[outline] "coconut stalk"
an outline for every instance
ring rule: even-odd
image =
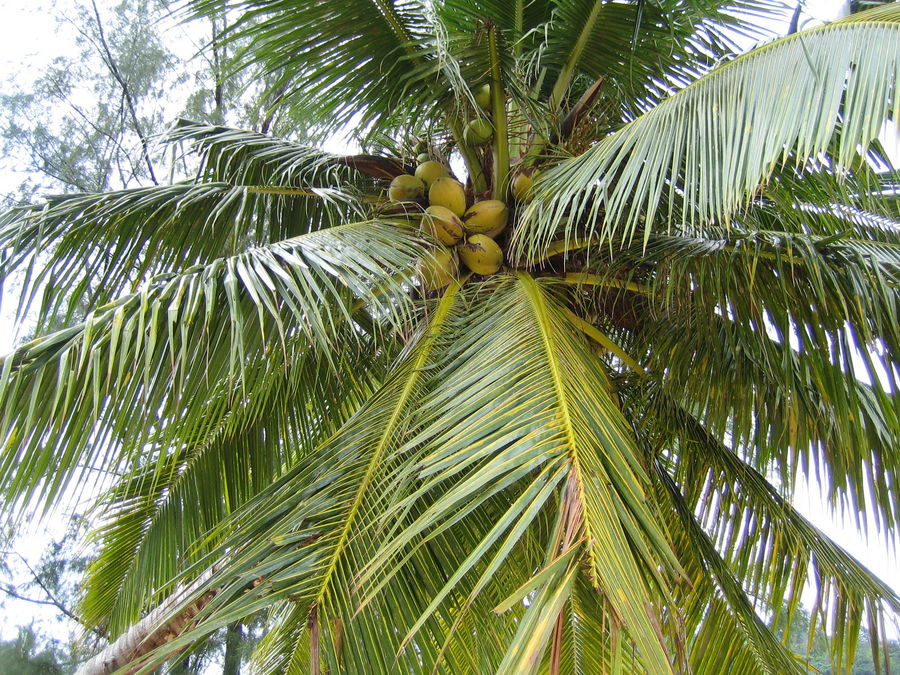
[[[492,23],[488,28],[488,40],[491,64],[491,104],[494,130],[493,151],[493,198],[502,201],[506,200],[508,169],[509,171],[509,153],[505,95],[502,86],[500,59],[496,24]]]

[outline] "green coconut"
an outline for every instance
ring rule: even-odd
[[[420,178],[411,175],[403,174],[394,178],[391,183],[388,190],[388,196],[391,201],[415,201],[424,195],[425,189],[425,184]]]
[[[521,173],[515,176],[512,183],[512,193],[518,203],[530,203],[533,197],[531,192],[533,185],[533,181],[532,177]]]
[[[428,196],[430,205],[435,206],[444,206],[461,218],[466,211],[466,197],[464,188],[459,182],[452,178],[448,177],[442,177],[435,180],[430,186]]]
[[[506,204],[498,200],[484,200],[476,203],[466,211],[463,217],[465,228],[469,232],[485,234],[489,232],[499,233],[505,228],[508,217],[508,210]]]
[[[503,252],[493,239],[483,234],[472,234],[467,239],[465,243],[459,247],[459,255],[461,260],[471,271],[481,275],[496,274],[503,262]]]
[[[491,85],[486,83],[474,92],[474,98],[477,105],[484,110],[489,110],[491,107]]]
[[[476,118],[467,123],[463,131],[463,139],[466,144],[471,145],[481,145],[489,143],[493,137],[494,132],[494,128],[491,122],[484,118]]]
[[[456,253],[452,250],[440,247],[432,251],[430,255],[420,260],[417,266],[417,270],[424,286],[428,290],[436,290],[446,286],[458,275],[459,265]]]
[[[430,187],[433,182],[439,178],[445,177],[449,177],[449,172],[445,166],[435,161],[428,160],[420,164],[415,171],[415,176],[422,180],[426,187]]]
[[[416,158],[417,163],[420,164],[427,162],[431,160],[430,154],[426,152],[421,152],[423,153],[418,154]]]
[[[445,245],[451,246],[462,240],[464,233],[463,224],[459,217],[449,209],[443,206],[436,205],[427,207],[421,219],[421,229],[425,232],[438,239]]]

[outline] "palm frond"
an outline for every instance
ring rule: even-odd
[[[833,161],[842,166],[854,163],[859,146],[873,141],[887,116],[900,117],[895,89],[900,48],[900,11],[889,5],[784,38],[738,57],[675,94],[578,157],[562,163],[536,183],[537,197],[515,235],[514,248],[527,258],[541,254],[553,238],[599,237],[603,242],[629,241],[638,231],[646,237],[664,199],[679,198],[685,205],[669,225],[698,227],[713,220],[728,224],[734,211],[746,204],[766,175],[794,152],[797,158],[813,157],[828,150],[839,131],[839,139]],[[877,50],[867,48],[872,42],[883,46]],[[808,110],[822,111],[810,117]]]
[[[234,2],[229,4],[241,17],[225,39],[245,40],[247,45],[234,56],[237,68],[257,67],[264,75],[274,77],[272,104],[290,108],[297,117],[310,125],[306,133],[334,131],[361,118],[363,127],[380,118],[392,118],[398,108],[417,110],[418,114],[406,119],[434,113],[434,93],[440,83],[440,70],[427,63],[430,52],[432,32],[425,5],[416,1],[353,0],[339,5],[324,3],[307,4],[300,13],[289,0],[276,0],[268,2]],[[202,16],[220,11],[221,3],[217,0],[193,0],[190,4],[192,13]]]
[[[900,596],[796,511],[768,480],[712,435],[692,416],[660,390],[649,397],[654,417],[660,422],[659,434],[671,442],[674,456],[660,462],[663,483],[676,492],[673,503],[679,502],[683,492],[686,504],[677,507],[686,528],[708,532],[711,543],[685,547],[689,551],[706,550],[704,566],[712,566],[718,583],[733,574],[754,601],[754,610],[769,616],[771,625],[777,623],[783,612],[788,612],[788,626],[808,580],[814,581],[815,605],[826,618],[833,635],[832,654],[835,664],[852,663],[855,640],[865,616],[869,621],[870,640],[876,649],[886,650],[879,628],[882,611],[900,612]],[[753,639],[764,645],[772,638],[760,634]],[[769,645],[761,653],[774,653]],[[718,552],[712,557],[712,541]],[[704,476],[702,484],[695,479]]]
[[[101,194],[68,195],[50,198],[46,205],[16,208],[0,217],[0,245],[6,252],[0,266],[0,278],[7,279],[19,269],[25,272],[19,310],[23,314],[36,294],[43,295],[39,317],[45,324],[57,320],[62,312],[68,320],[81,318],[78,311],[115,300],[123,293],[132,292],[151,275],[181,271],[226,256],[238,255],[249,246],[263,246],[350,220],[349,216],[368,217],[357,195],[337,189],[239,185],[221,182],[200,184],[189,183],[133,189]]]
[[[258,369],[260,376],[275,374],[265,385],[253,381],[250,366],[244,371],[250,393],[240,405],[220,406],[212,404],[184,418],[211,417],[216,422],[207,433],[198,437],[184,424],[174,424],[175,431],[166,430],[171,446],[180,441],[185,447],[166,456],[162,468],[152,464],[141,464],[118,481],[97,505],[103,519],[92,535],[103,547],[88,571],[80,614],[90,625],[103,625],[115,636],[137,620],[161,587],[200,555],[206,554],[217,541],[204,539],[210,531],[303,458],[360,406],[384,372],[384,361],[392,352],[361,341],[359,350],[343,354],[348,362],[335,365],[322,353],[309,352],[287,364],[270,363]],[[279,352],[259,360],[278,360]],[[198,550],[197,541],[205,541]]]
[[[392,178],[404,172],[404,165],[396,158],[360,155],[352,156],[337,155],[309,146],[255,132],[180,120],[167,134],[165,140],[170,143],[188,143],[191,149],[200,154],[202,162],[198,175],[211,182],[222,181],[244,185],[260,185],[303,188],[315,187],[322,189],[339,187],[346,191],[354,190],[358,193],[378,193],[382,187],[371,178]]]
[[[404,527],[401,519],[361,582],[376,583],[375,590],[405,564],[398,554],[408,545],[421,545],[440,532],[467,517],[493,494],[503,494],[508,509],[482,537],[431,604],[434,609],[448,593],[461,592],[474,599],[526,535],[537,513],[553,506],[568,532],[568,540],[544,541],[549,563],[565,552],[577,551],[596,589],[602,593],[639,647],[642,661],[653,671],[666,672],[671,669],[654,630],[650,598],[665,591],[664,571],[674,563],[641,488],[643,469],[629,442],[621,415],[602,383],[607,379],[547,287],[525,276],[500,283],[466,319],[465,342],[458,345],[440,374],[440,384],[426,400],[419,419],[424,428],[407,443],[408,452],[421,445],[419,460],[405,468],[398,483],[414,480],[417,488],[393,507],[398,516],[439,489],[438,498]],[[508,646],[506,663],[518,663],[516,654],[526,633]],[[552,584],[543,586],[553,607],[560,597]],[[566,487],[554,505],[548,500],[564,477]],[[486,371],[471,365],[496,362],[497,366]]]
[[[208,401],[210,389],[225,381],[231,402],[246,394],[244,376],[247,359],[284,349],[313,349],[329,355],[342,326],[352,321],[353,300],[362,301],[379,320],[401,324],[408,308],[406,291],[392,276],[399,270],[411,270],[424,249],[417,235],[388,223],[376,221],[345,225],[287,240],[145,284],[140,292],[123,297],[91,313],[84,323],[27,343],[3,359],[0,386],[3,448],[0,481],[11,505],[38,495],[49,505],[74,479],[85,487],[97,481],[89,475],[99,470],[116,471],[126,466],[158,432],[182,417],[184,401]],[[299,346],[289,338],[303,336]],[[161,459],[167,448],[157,448]]]

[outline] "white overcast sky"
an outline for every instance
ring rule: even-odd
[[[73,36],[58,32],[57,15],[75,6],[76,0],[62,0],[55,2],[44,0],[0,0],[0,86],[17,76],[26,78],[46,65],[53,57],[64,53],[73,40]],[[894,588],[900,590],[900,566],[898,562],[896,541],[892,547],[882,538],[874,534],[859,533],[850,521],[843,522],[840,517],[830,514],[823,504],[818,488],[800,484],[794,503],[802,512],[835,540]],[[833,0],[811,0],[807,5],[807,12],[814,22],[833,19],[840,14],[844,3]],[[9,638],[13,623],[26,623],[35,606],[21,604],[17,606],[7,605],[9,611],[16,614],[0,621],[0,637]],[[10,312],[10,304],[7,300],[3,305],[0,321],[0,353],[6,353],[12,348],[14,337]],[[0,193],[11,191],[22,178],[9,173],[9,164],[0,160]],[[33,561],[37,558],[43,537],[35,536],[21,547],[22,552]],[[97,3],[103,8],[115,4],[107,0]]]

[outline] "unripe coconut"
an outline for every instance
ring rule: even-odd
[[[485,275],[496,273],[499,269],[503,262],[503,252],[494,240],[483,234],[473,234],[467,238],[466,243],[459,247],[459,255],[463,263],[472,271],[478,274]]]
[[[430,205],[444,206],[458,216],[462,217],[466,209],[466,197],[464,188],[459,182],[449,177],[438,178],[431,184],[428,195]]]
[[[403,174],[394,178],[389,187],[388,193],[390,201],[414,201],[420,198],[424,193],[425,189],[425,185],[421,179],[411,175]]]
[[[533,181],[532,177],[521,173],[515,176],[512,183],[512,191],[515,198],[519,203],[531,203],[533,196],[531,192],[533,185]]]
[[[463,217],[465,229],[471,232],[484,234],[490,231],[501,232],[506,225],[508,216],[508,209],[502,201],[496,200],[485,200],[476,203],[466,211]]]
[[[494,134],[494,130],[493,126],[489,120],[482,118],[476,118],[467,123],[463,132],[463,139],[466,144],[471,145],[482,145],[490,142]]]
[[[431,156],[427,152],[423,152],[418,154],[416,158],[418,164],[422,164],[431,160]]]
[[[446,207],[436,205],[427,207],[421,221],[421,230],[435,237],[447,245],[453,245],[462,239],[464,232],[463,224],[458,216]]]
[[[483,84],[474,94],[474,98],[477,105],[484,110],[489,110],[491,106],[491,84]]]
[[[446,286],[458,275],[459,265],[455,251],[440,247],[432,251],[430,255],[419,261],[417,269],[426,290],[436,290]]]
[[[449,176],[447,168],[438,162],[429,160],[419,164],[415,171],[415,176],[422,180],[428,188],[436,179]]]

